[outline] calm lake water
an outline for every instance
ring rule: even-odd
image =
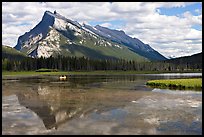
[[[154,79],[166,79],[192,77],[202,77],[202,73],[197,74],[159,74],[154,75],[150,74],[138,75],[72,75],[65,81],[60,81],[57,76],[48,76],[45,78],[36,79],[4,80],[2,82],[2,134],[87,134],[171,134],[202,134],[202,92],[161,89],[156,89],[148,87],[145,84],[147,80]]]

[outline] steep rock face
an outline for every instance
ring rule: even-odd
[[[24,48],[31,49],[31,51],[33,51],[31,47],[29,46],[33,45],[42,39],[47,35],[49,28],[50,25],[51,27],[54,23],[54,19],[56,19],[52,16],[50,15],[53,14],[48,11],[47,10],[44,14],[44,15],[41,22],[37,25],[31,30],[28,32],[27,32],[23,35],[19,37],[17,44],[15,47],[15,49],[19,50],[23,50]],[[29,54],[29,51],[28,52]]]
[[[37,44],[38,48],[37,53],[38,57],[46,57],[46,58],[51,56],[53,53],[53,52],[62,50],[60,48],[59,42],[60,40],[60,34],[54,29],[50,26],[49,30],[46,37],[43,39]],[[50,46],[47,46],[48,45]]]
[[[80,24],[77,23],[66,18],[55,12],[54,14],[49,11],[46,11],[44,14],[42,19],[40,23],[37,25],[31,30],[23,35],[19,37],[17,44],[14,48],[21,51],[26,53],[31,56],[35,57],[39,57],[43,56],[44,57],[48,57],[52,55],[53,51],[59,50],[59,36],[58,32],[53,29],[55,29],[59,31],[66,31],[67,29],[66,27],[76,30],[77,27],[81,27]],[[49,43],[54,41],[55,40],[58,42],[54,45],[51,43]],[[73,24],[75,25],[71,25],[71,23]],[[58,37],[58,41],[57,38],[54,37]]]
[[[127,35],[123,31],[113,30],[99,26],[93,27],[85,24],[81,25],[77,22],[66,18],[56,12],[52,13],[50,11],[46,11],[44,14],[42,19],[40,23],[36,25],[33,29],[23,35],[19,37],[17,45],[14,48],[23,52],[30,56],[35,57],[47,57],[59,55],[68,56],[74,56],[81,57],[83,56],[94,59],[125,59],[132,60],[132,59],[141,61],[154,60],[156,59],[161,60],[156,53],[155,57],[149,54],[150,52],[154,53],[157,52],[150,47],[150,46],[143,43],[139,39],[132,38]]]

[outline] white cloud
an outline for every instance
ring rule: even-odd
[[[44,11],[49,10],[53,12],[55,10],[62,15],[70,19],[75,20],[79,22],[87,22],[91,21],[106,22],[99,25],[106,27],[112,27],[124,30],[127,34],[138,38],[144,42],[148,44],[163,55],[168,56],[173,55],[178,56],[196,53],[197,52],[201,52],[202,48],[202,30],[200,31],[196,30],[191,27],[194,25],[202,25],[202,9],[195,9],[195,12],[200,13],[199,15],[195,16],[191,13],[187,11],[180,16],[172,16],[160,15],[160,11],[157,9],[161,7],[165,8],[180,7],[184,7],[191,4],[195,4],[191,2],[122,2],[111,3],[107,2],[40,2],[3,2],[2,5],[2,40],[3,44],[12,46],[12,47],[16,45],[18,37],[31,29],[41,21]],[[113,24],[109,22],[114,20],[124,20],[124,26]]]
[[[177,57],[185,55],[188,55],[200,52],[202,51],[202,31],[199,31],[192,28],[192,26],[196,24],[201,25],[202,25],[202,15],[197,16],[193,16],[190,12],[186,12],[183,17],[172,16],[160,15],[158,11],[155,11],[151,13],[144,16],[139,16],[134,19],[133,19],[126,24],[123,28],[127,34],[129,34],[134,37],[138,38],[144,42],[149,44],[155,49],[167,57],[167,56],[171,56],[173,55]]]
[[[98,25],[101,25],[99,26],[107,27],[111,27],[113,25],[109,23],[103,23]]]
[[[183,14],[183,15],[191,25],[196,24],[202,25],[202,15],[194,16],[188,11]]]

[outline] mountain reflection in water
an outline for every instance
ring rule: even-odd
[[[125,100],[129,101],[131,97],[137,99],[134,97],[140,98],[146,94],[151,94],[149,93],[141,93],[129,92],[119,90],[112,93],[105,89],[99,89],[101,83],[94,83],[96,80],[93,82],[90,79],[89,81],[83,80],[78,83],[77,84],[76,79],[72,79],[70,83],[68,81],[66,84],[61,82],[51,82],[49,85],[44,83],[32,85],[32,88],[28,87],[29,89],[22,91],[16,93],[19,101],[20,105],[24,106],[29,109],[36,113],[42,120],[44,124],[47,129],[58,128],[58,126],[71,119],[75,117],[81,117],[85,115],[90,112],[98,112],[98,113],[116,108],[124,107],[126,105],[119,100]],[[80,88],[76,88],[77,86],[84,85],[84,87],[86,83],[89,91],[85,89]],[[66,88],[69,84],[72,88]],[[75,83],[75,85],[72,84]],[[130,96],[133,95],[135,96]]]
[[[10,80],[2,80],[2,93],[3,97],[2,106],[2,134],[202,134],[202,94],[193,92],[185,93],[177,91],[165,92],[144,86],[146,81],[152,79],[160,79],[165,77],[163,76],[136,76],[132,75],[120,76],[79,76],[71,76],[65,81],[60,81],[52,76],[45,79],[32,79]]]

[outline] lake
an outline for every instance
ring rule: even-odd
[[[159,135],[168,134],[174,135],[176,134],[183,135],[187,134],[189,135],[193,134],[198,135],[202,135],[202,92],[194,91],[188,91],[161,89],[152,88],[145,85],[146,81],[154,79],[188,78],[195,77],[202,77],[202,73],[186,73],[180,74],[146,74],[124,75],[70,75],[67,80],[63,81],[58,80],[58,76],[49,76],[37,78],[29,78],[2,80],[2,134],[82,134],[87,135],[102,134],[106,135],[111,134],[127,134],[144,135],[155,134]]]

